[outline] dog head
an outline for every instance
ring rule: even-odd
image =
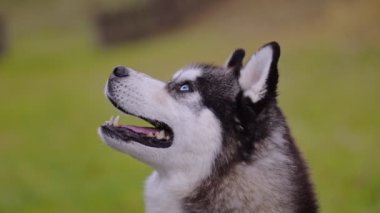
[[[242,131],[257,120],[262,110],[270,103],[275,100],[278,77],[277,64],[280,52],[279,45],[274,42],[262,46],[243,66],[244,50],[238,49],[233,52],[223,67],[202,64],[190,65],[178,71],[168,83],[163,82],[129,68],[120,66],[115,68],[109,78],[104,92],[114,106],[122,112],[148,121],[153,127],[141,127],[118,124],[118,118],[113,118],[99,128],[99,135],[106,144],[120,151],[128,154],[150,165],[158,171],[166,172],[175,171],[189,171],[205,174],[212,166],[215,160],[226,146],[231,146],[229,158],[243,156],[239,152],[242,143],[239,137]],[[237,138],[231,142],[226,138]],[[196,172],[193,167],[197,167]]]

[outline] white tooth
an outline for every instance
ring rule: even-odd
[[[119,122],[120,116],[116,116],[113,121],[113,125],[117,127],[119,126]]]
[[[165,140],[169,140],[170,137],[167,135],[165,138]]]
[[[150,132],[146,135],[149,137],[154,137],[154,134],[151,132]]]
[[[161,130],[156,136],[157,139],[163,139],[165,137],[165,133],[164,130]]]
[[[107,125],[112,125],[113,121],[113,116],[110,116],[112,117],[108,120],[106,122]]]

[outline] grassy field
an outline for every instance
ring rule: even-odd
[[[280,104],[286,114],[294,135],[311,169],[322,212],[380,212],[380,156],[377,152],[380,148],[380,114],[378,110],[380,103],[380,29],[376,28],[380,15],[378,1],[362,1],[352,2],[340,1],[305,3],[301,1],[290,3],[275,1],[251,1],[247,0],[227,1],[196,16],[191,22],[175,31],[152,38],[110,48],[103,48],[96,45],[94,33],[88,20],[80,11],[85,11],[86,1],[80,1],[82,6],[71,11],[57,3],[49,5],[49,12],[44,13],[44,1],[40,0],[21,7],[9,1],[0,2],[0,8],[8,8],[10,36],[9,52],[0,58],[0,179],[0,212],[143,212],[142,192],[144,179],[150,173],[151,169],[125,155],[118,153],[101,143],[96,133],[96,128],[111,116],[117,113],[103,96],[104,83],[113,66],[123,64],[164,80],[169,79],[172,73],[187,63],[196,62],[207,62],[221,64],[234,48],[243,47],[252,52],[266,41],[277,40],[282,46],[282,55],[280,61]]]

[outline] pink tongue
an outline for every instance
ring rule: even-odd
[[[141,127],[128,125],[126,126],[125,127],[137,133],[143,134],[148,135],[146,134],[158,132],[158,130],[154,128],[146,127]]]

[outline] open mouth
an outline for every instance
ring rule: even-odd
[[[119,124],[119,116],[114,117],[112,116],[110,120],[106,121],[101,127],[102,132],[106,135],[113,138],[121,140],[124,142],[129,142],[134,141],[147,146],[159,148],[166,148],[172,145],[173,138],[173,132],[171,128],[166,124],[160,121],[154,120],[139,116],[136,116],[144,120],[153,125],[153,127],[143,127],[128,125]],[[133,116],[135,116],[131,114],[127,113]]]

